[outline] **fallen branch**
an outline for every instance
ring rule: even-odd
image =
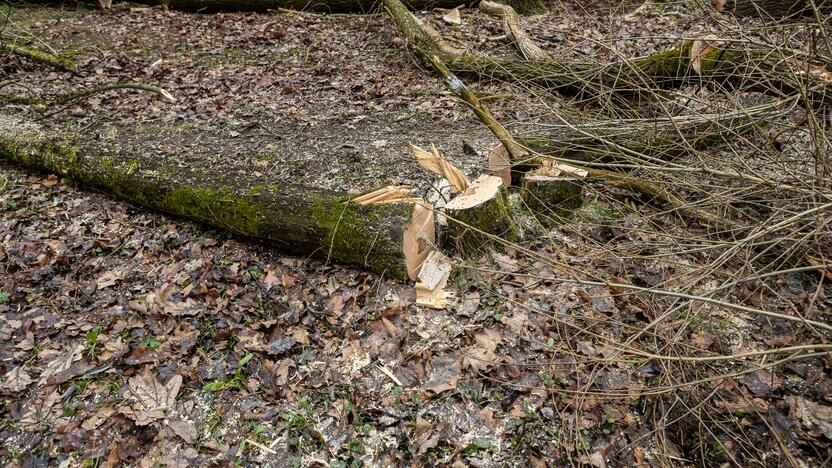
[[[167,91],[157,86],[137,83],[110,83],[83,89],[59,95],[50,99],[20,96],[6,93],[0,93],[0,101],[4,101],[12,104],[54,106],[65,105],[83,99],[87,98],[99,93],[111,90],[120,89],[135,89],[150,92],[161,96],[171,102],[175,101],[175,98]]]
[[[4,50],[16,55],[41,63],[51,66],[51,67],[66,71],[75,71],[76,67],[75,62],[67,58],[56,55],[49,52],[40,50],[31,46],[15,44],[4,40],[0,42],[0,46]]]

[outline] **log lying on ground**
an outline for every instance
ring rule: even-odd
[[[720,85],[729,85],[738,89],[759,91],[776,95],[806,93],[806,99],[817,107],[825,102],[825,92],[830,82],[824,74],[801,74],[801,65],[779,57],[774,51],[741,49],[729,47],[701,47],[701,41],[685,41],[677,48],[645,57],[631,59],[609,64],[573,63],[550,61],[498,60],[484,54],[469,54],[459,50],[450,50],[441,37],[428,31],[409,12],[400,0],[383,0],[384,6],[396,25],[409,49],[425,66],[432,67],[432,57],[438,57],[450,71],[460,76],[486,80],[497,80],[532,85],[566,94],[584,97],[606,96],[610,93],[625,95],[653,94],[657,88],[679,87],[690,82],[708,82]]]
[[[383,197],[357,202],[354,197],[304,186],[298,181],[271,181],[251,176],[228,178],[221,167],[182,167],[166,164],[164,160],[102,148],[99,142],[87,140],[77,135],[49,135],[38,127],[0,114],[0,160],[65,176],[144,206],[187,218],[239,234],[273,241],[285,251],[306,256],[312,255],[340,263],[361,265],[375,272],[399,278],[416,277],[418,267],[435,245],[434,217],[431,209],[410,198]]]
[[[491,244],[491,235],[514,241],[517,237],[517,227],[512,215],[507,196],[507,191],[500,177],[488,175],[483,175],[473,181],[468,189],[446,204],[444,210],[448,220],[448,227],[446,233],[446,242],[452,245],[459,252],[463,254],[472,254],[482,249],[482,246]]]
[[[293,10],[332,13],[369,13],[377,10],[378,2],[374,0],[136,0],[140,3],[150,5],[163,5],[171,9],[176,10],[205,13],[224,12],[263,12],[287,9]],[[414,10],[429,10],[435,8],[453,8],[465,3],[457,0],[411,0],[406,2],[407,6]]]

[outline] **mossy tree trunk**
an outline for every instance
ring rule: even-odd
[[[264,178],[226,177],[222,167],[168,167],[161,158],[143,158],[139,155],[106,150],[94,141],[75,135],[48,135],[35,126],[22,123],[10,117],[0,115],[0,159],[23,166],[53,173],[102,189],[123,199],[239,234],[274,241],[278,248],[291,253],[328,259],[340,263],[361,265],[375,272],[403,279],[407,277],[404,233],[414,211],[413,203],[396,203],[364,205],[353,202],[351,197],[302,185],[302,181],[263,183]]]
[[[222,12],[264,12],[272,10],[286,9],[332,13],[369,13],[377,10],[379,2],[372,0],[136,0],[140,3],[154,5],[165,5],[170,9],[205,13]],[[458,6],[460,2],[452,0],[410,0],[405,2],[408,7],[414,10],[428,10],[434,8],[452,8]]]

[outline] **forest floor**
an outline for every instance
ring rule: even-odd
[[[329,466],[424,464],[512,466],[822,465],[832,456],[832,378],[828,353],[778,362],[765,356],[691,363],[671,356],[728,356],[828,341],[828,336],[796,323],[699,302],[648,328],[680,298],[574,281],[574,272],[647,289],[675,290],[695,276],[705,289],[736,277],[731,264],[704,269],[709,252],[681,253],[667,233],[687,230],[649,208],[604,187],[590,193],[571,221],[547,231],[530,229],[518,245],[457,263],[451,286],[459,298],[444,311],[415,306],[413,286],[347,266],[281,255],[278,248],[144,210],[54,176],[0,165],[0,459],[12,466],[204,466],[208,465]],[[60,53],[74,56],[80,69],[73,75],[7,56],[0,66],[4,92],[50,96],[102,82],[153,82],[177,97],[171,104],[150,93],[111,91],[58,110],[7,105],[2,113],[33,118],[54,130],[86,129],[104,145],[130,146],[148,157],[176,157],[179,164],[211,164],[344,191],[368,190],[389,181],[425,187],[433,181],[412,159],[406,145],[435,146],[470,175],[485,171],[484,157],[497,142],[437,78],[413,65],[386,15],[328,16],[296,13],[198,15],[120,4],[108,11],[74,7],[15,6],[5,30],[26,31]],[[704,33],[707,25],[680,12],[579,11],[563,4],[547,14],[526,18],[527,31],[547,50],[565,60],[642,55],[665,49],[674,39]],[[820,275],[793,273],[738,285],[729,296],[734,302],[828,322],[832,304]],[[513,53],[495,20],[464,8],[462,26],[444,25],[438,12],[418,14],[464,45],[498,55]],[[499,98],[512,90],[508,84],[477,83],[497,116],[515,130],[523,127],[525,102]],[[655,352],[654,343],[676,342],[659,350],[668,360],[649,354],[621,356],[622,350]]]

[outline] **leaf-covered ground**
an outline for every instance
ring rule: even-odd
[[[828,350],[801,356],[800,346],[828,342],[829,333],[794,322],[699,300],[664,318],[681,297],[644,291],[674,291],[695,276],[710,288],[740,278],[730,267],[701,270],[718,252],[684,250],[665,234],[685,229],[626,196],[602,187],[587,195],[584,206],[571,221],[550,231],[530,230],[520,244],[458,264],[451,285],[459,299],[441,312],[415,306],[413,286],[347,267],[280,255],[279,249],[149,212],[52,176],[1,166],[0,181],[0,457],[12,466],[191,466],[222,465],[315,466],[452,464],[456,466],[645,466],[700,465],[821,466],[832,453],[832,382]],[[114,138],[110,128],[169,125],[183,129],[178,138],[154,139],[180,150],[205,140],[238,167],[240,154],[268,145],[355,153],[367,163],[388,162],[386,174],[418,180],[403,144],[435,143],[467,171],[482,172],[482,153],[493,143],[434,77],[412,65],[385,16],[343,17],[273,14],[196,15],[124,6],[108,12],[19,6],[12,17],[57,50],[79,56],[80,73],[73,77],[13,58],[3,63],[2,76],[14,92],[56,93],[106,81],[152,81],[174,94],[178,102],[169,105],[152,95],[115,92],[103,94],[41,119],[46,126],[97,130],[104,145]],[[661,38],[699,31],[700,24],[677,15],[655,15],[605,24],[592,20],[596,13],[558,11],[529,19],[529,29],[551,53],[570,42],[572,57],[634,55],[663,48]],[[828,323],[832,302],[819,275],[797,272],[739,284],[725,301]],[[452,30],[433,13],[421,14],[444,32],[483,50],[509,54],[510,46],[496,47],[499,24],[464,9],[465,25]],[[500,118],[523,120],[516,102],[493,102]],[[37,109],[6,105],[4,113],[38,116]],[[267,174],[281,165],[269,160],[252,167]],[[607,282],[575,281],[578,272]]]

